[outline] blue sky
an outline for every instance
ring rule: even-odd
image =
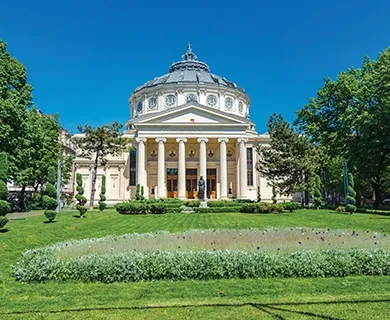
[[[95,126],[114,121],[124,124],[129,118],[128,98],[136,87],[157,76],[167,73],[171,63],[180,59],[190,40],[199,59],[208,63],[212,72],[235,82],[245,88],[251,99],[251,118],[256,124],[259,132],[266,131],[267,120],[273,112],[282,113],[288,121],[292,121],[296,110],[300,109],[321,87],[325,76],[334,78],[339,72],[349,67],[359,67],[365,54],[375,59],[379,52],[390,46],[390,1],[381,0],[369,1],[351,0],[305,1],[263,1],[259,0],[223,1],[208,0],[188,1],[136,1],[100,1],[63,1],[23,0],[3,2],[0,9],[0,39],[8,43],[8,51],[27,66],[29,82],[34,86],[34,102],[44,113],[59,113],[62,125],[73,133],[77,132],[77,125],[90,124]]]

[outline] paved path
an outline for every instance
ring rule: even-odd
[[[6,215],[6,216],[9,220],[13,220],[22,219],[29,217],[43,215],[43,211],[41,210],[37,210],[35,211],[24,212],[16,213],[11,213]]]

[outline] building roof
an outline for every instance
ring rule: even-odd
[[[198,60],[196,55],[192,50],[191,44],[189,42],[186,53],[182,56],[182,60],[172,64],[169,70],[169,73],[159,77],[157,77],[136,88],[134,92],[135,93],[143,89],[165,84],[188,83],[208,84],[236,89],[242,92],[246,91],[242,88],[237,86],[237,84],[224,78],[211,73],[208,64]]]

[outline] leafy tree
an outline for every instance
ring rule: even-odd
[[[314,204],[317,209],[318,209],[322,206],[321,191],[321,180],[319,176],[317,174],[315,177],[314,195]]]
[[[356,193],[354,189],[354,179],[352,174],[350,172],[348,175],[348,191],[346,207],[346,211],[351,213],[355,212],[357,208],[356,208],[355,204],[356,204],[355,196],[356,198]]]
[[[105,194],[106,192],[106,177],[104,176],[102,176],[101,192],[99,196],[100,196],[99,206],[99,210],[102,212],[106,207],[106,202],[105,204],[106,198]]]
[[[27,77],[26,70],[23,64],[10,55],[4,42],[0,40],[0,129],[0,152],[7,152],[10,169],[10,173],[15,172],[15,162],[16,155],[20,146],[20,140],[24,137],[25,131],[25,124],[27,116],[27,108],[31,107],[32,103],[32,88],[27,82]]]
[[[6,181],[7,183],[8,171],[8,162],[6,153],[2,152],[0,154],[0,229],[4,227],[8,220],[7,218],[3,217],[4,216],[11,211],[10,204],[9,206],[8,199],[8,191]]]
[[[390,48],[380,54],[376,61],[365,58],[360,69],[352,68],[340,73],[335,81],[326,77],[324,86],[318,92],[316,98],[310,99],[308,104],[299,111],[296,123],[314,142],[318,142],[327,147],[332,156],[338,156],[347,159],[359,176],[359,180],[365,180],[369,181],[375,193],[376,206],[381,203],[383,191],[389,183],[388,177],[386,173],[390,165],[390,144],[388,126],[390,119]]]
[[[81,157],[93,160],[92,181],[90,200],[90,207],[93,208],[96,188],[97,169],[99,165],[103,166],[107,163],[109,155],[115,156],[126,149],[127,142],[120,134],[121,125],[114,121],[112,124],[107,125],[103,125],[100,127],[94,128],[88,125],[84,126],[79,126],[79,131],[82,134],[75,138],[81,151],[80,157]]]
[[[77,201],[76,209],[78,210],[80,214],[80,218],[82,218],[87,210],[88,209],[84,206],[88,200],[83,196],[84,192],[82,176],[79,172],[76,176],[76,178],[77,188],[76,186],[77,193],[75,197]]]
[[[275,114],[270,117],[268,124],[268,128],[271,139],[270,148],[264,147],[258,149],[260,160],[257,167],[263,177],[272,182],[279,194],[289,195],[302,190],[306,191],[306,203],[308,203],[308,195],[313,188],[315,175],[319,168],[319,151],[306,137],[295,132],[291,126],[285,121],[281,115]]]

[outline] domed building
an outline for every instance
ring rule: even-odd
[[[126,124],[124,135],[131,141],[134,148],[117,157],[111,158],[105,167],[99,168],[96,187],[99,193],[101,177],[106,175],[107,201],[113,203],[134,198],[137,183],[144,187],[144,193],[147,198],[167,198],[193,199],[198,197],[198,180],[202,176],[206,182],[206,196],[210,199],[226,199],[231,198],[256,199],[259,190],[263,200],[271,199],[272,192],[265,179],[260,176],[256,169],[257,157],[256,147],[269,144],[269,135],[258,135],[255,129],[255,124],[249,119],[250,100],[244,89],[232,81],[212,73],[207,63],[198,60],[189,43],[187,49],[181,60],[172,64],[167,74],[155,78],[136,88],[129,98],[130,112],[130,119]],[[76,171],[82,173],[85,195],[89,196],[91,180],[91,160],[76,158],[75,163]]]

